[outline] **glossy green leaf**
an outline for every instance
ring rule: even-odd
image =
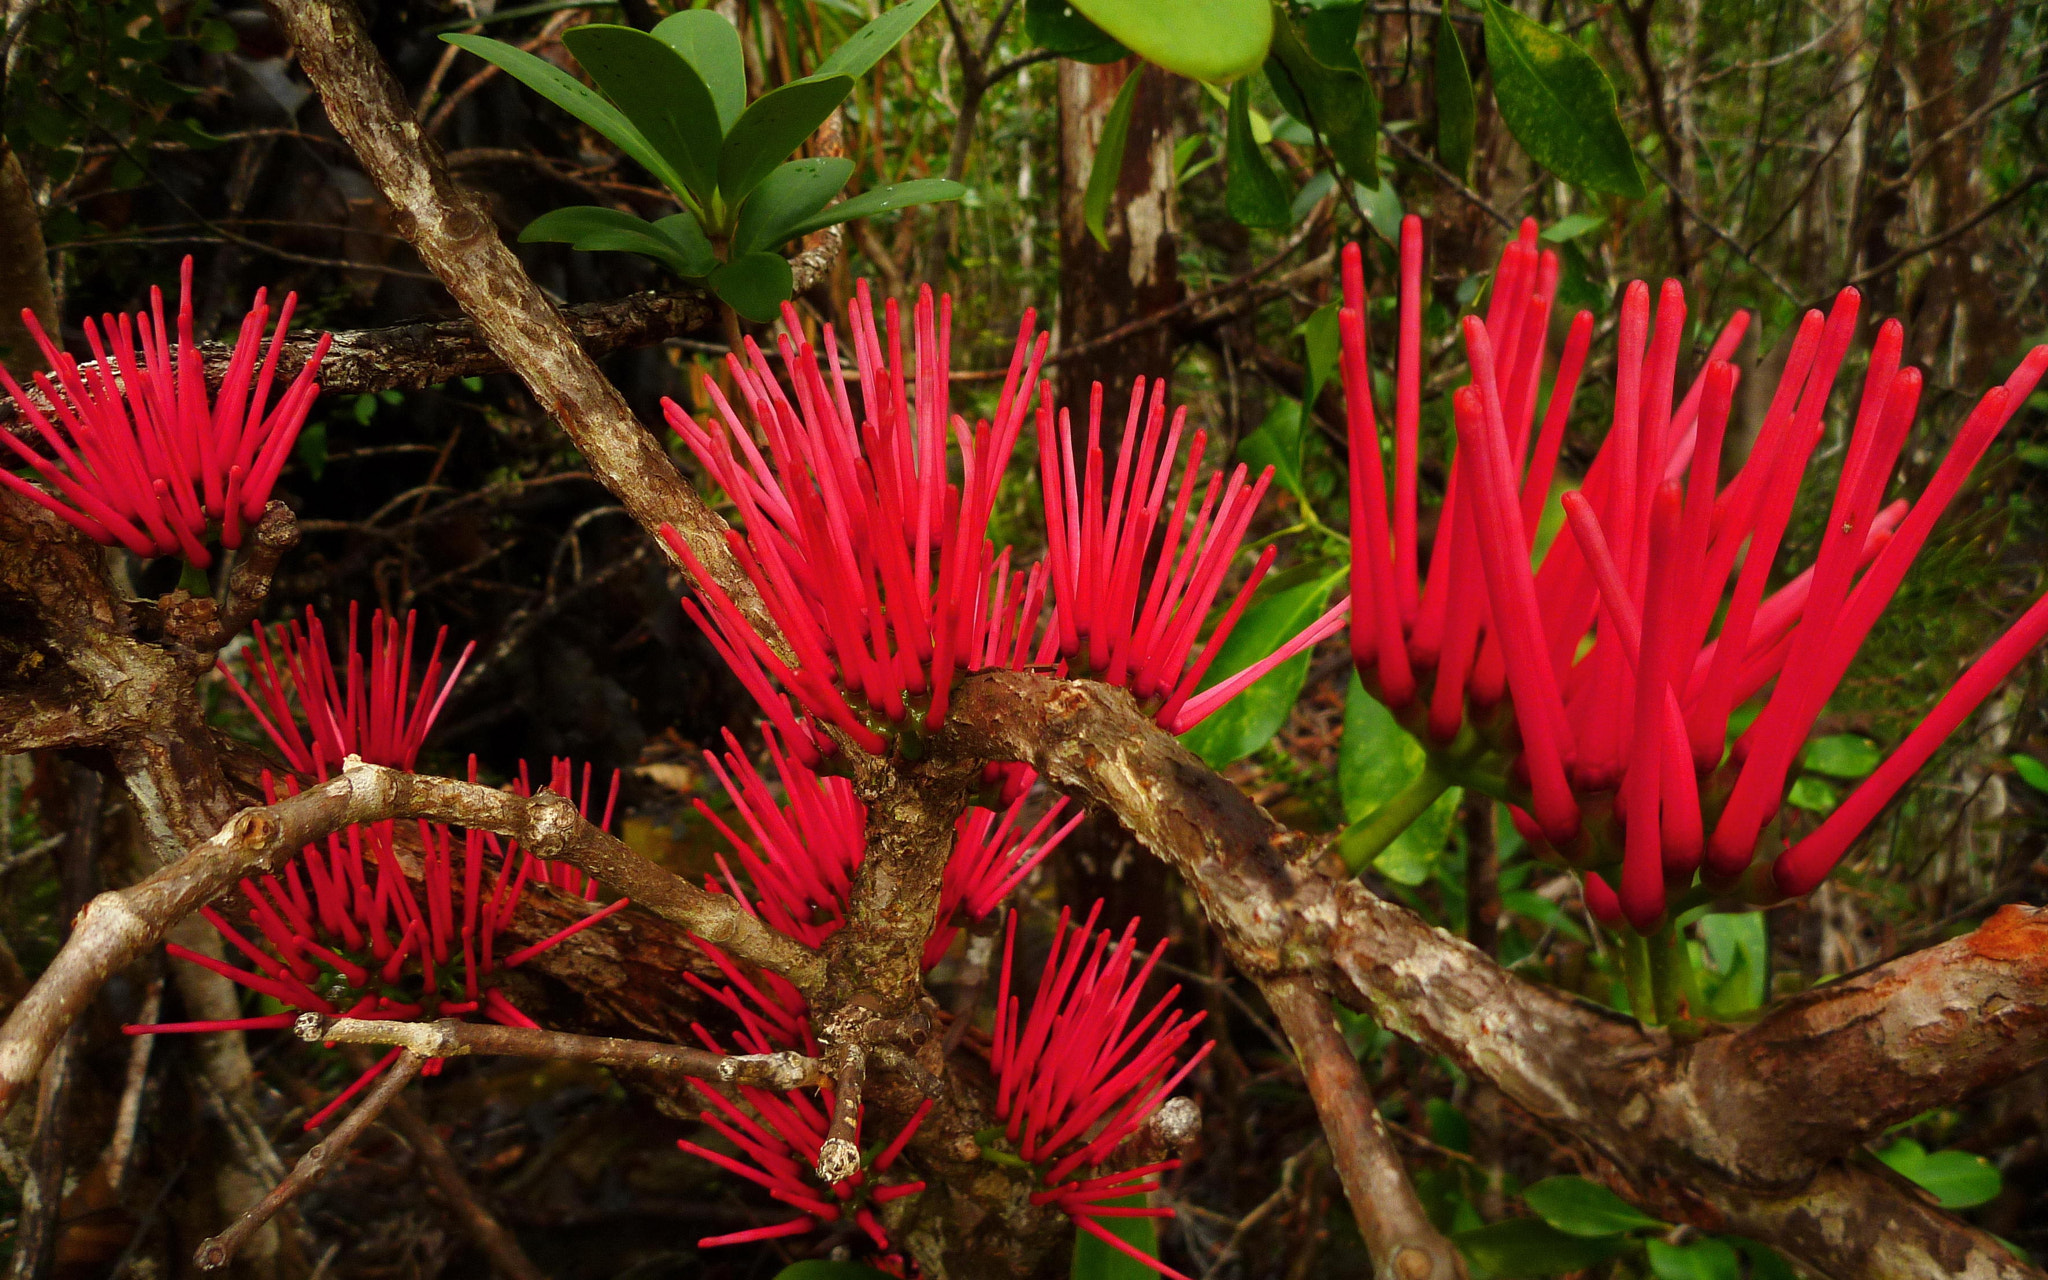
[[[1588,1237],[1610,1236],[1637,1229],[1662,1229],[1665,1224],[1630,1205],[1606,1187],[1583,1178],[1572,1176],[1558,1176],[1542,1180],[1524,1189],[1523,1197],[1529,1208],[1551,1226],[1570,1235]]]
[[[691,65],[705,85],[716,108],[722,138],[746,107],[746,83],[743,51],[739,34],[731,22],[712,9],[683,9],[660,21],[648,34],[668,45]]]
[[[1291,20],[1281,20],[1275,24],[1270,54],[1265,65],[1267,78],[1287,111],[1315,131],[1328,147],[1342,174],[1373,188],[1380,185],[1377,163],[1379,104],[1352,44],[1332,34],[1320,42],[1322,49],[1312,49],[1305,31],[1298,31]],[[1339,11],[1323,11],[1324,21]],[[1355,33],[1356,12],[1349,15]]]
[[[1840,804],[1841,794],[1837,786],[1817,777],[1805,776],[1796,780],[1788,790],[1785,802],[1794,807],[1818,814],[1830,813]]]
[[[821,211],[844,186],[856,166],[850,158],[804,158],[783,163],[762,180],[742,206],[732,240],[732,251],[735,256],[773,247],[790,238],[790,231]]]
[[[853,78],[843,75],[815,77],[793,82],[753,100],[725,137],[717,162],[718,188],[728,206],[736,206],[824,122],[853,88]]]
[[[1237,458],[1255,475],[1270,465],[1273,469],[1273,483],[1298,497],[1302,495],[1302,450],[1303,416],[1301,403],[1287,396],[1276,399],[1258,428],[1248,434],[1238,443]]]
[[[1797,1274],[1793,1267],[1776,1251],[1763,1243],[1740,1236],[1720,1236],[1748,1259],[1750,1280],[1797,1280]]]
[[[1545,243],[1565,244],[1605,226],[1607,221],[1606,217],[1574,212],[1541,231],[1539,238]]]
[[[581,251],[622,251],[638,253],[661,262],[681,278],[694,279],[708,275],[717,265],[711,247],[691,214],[683,213],[652,223],[619,210],[594,206],[570,206],[548,212],[527,225],[520,234],[521,242],[564,242]]]
[[[1311,654],[1303,653],[1274,669],[1181,737],[1182,743],[1218,770],[1256,750],[1272,738],[1285,723],[1305,681]],[[1202,687],[1212,686],[1274,652],[1316,620],[1339,576],[1312,579],[1257,599],[1239,619],[1207,673]]]
[[[1706,997],[1710,1012],[1721,1018],[1740,1017],[1761,1007],[1767,994],[1769,945],[1767,923],[1762,912],[1729,912],[1704,915],[1697,924],[1702,949],[1712,969],[1713,984]]]
[[[1398,795],[1422,772],[1425,750],[1362,685],[1354,673],[1349,689],[1339,760],[1339,786],[1347,822],[1358,822]],[[1374,869],[1396,882],[1413,886],[1426,881],[1447,844],[1462,794],[1461,788],[1451,787],[1373,860]]]
[[[1291,197],[1284,183],[1271,167],[1252,133],[1247,84],[1241,80],[1230,92],[1226,146],[1226,209],[1235,220],[1249,227],[1283,228],[1289,225]]]
[[[1509,129],[1534,161],[1571,184],[1637,200],[1646,195],[1635,154],[1619,120],[1614,88],[1595,62],[1572,40],[1515,12],[1498,0],[1485,0],[1486,57],[1493,73],[1496,102]]]
[[[1158,1273],[1085,1231],[1076,1230],[1070,1280],[1156,1280]],[[1149,1217],[1109,1217],[1098,1219],[1101,1225],[1126,1243],[1148,1256],[1156,1258],[1158,1254],[1157,1220]],[[1118,1207],[1144,1207],[1146,1197],[1141,1194],[1107,1200],[1105,1204]]]
[[[855,1262],[824,1259],[809,1259],[793,1263],[777,1273],[775,1280],[885,1280],[889,1273]]]
[[[1525,1218],[1505,1220],[1472,1230],[1458,1232],[1451,1239],[1464,1256],[1475,1280],[1516,1280],[1523,1277],[1542,1277],[1589,1269],[1637,1246],[1636,1242],[1625,1237],[1590,1238],[1563,1233],[1538,1219]]]
[[[1256,69],[1265,59],[1275,26],[1269,0],[1128,0],[1072,0],[1073,6],[1104,31],[1140,57],[1177,74],[1212,83],[1225,83]]]
[[[1731,1245],[1713,1237],[1697,1237],[1677,1246],[1654,1239],[1647,1242],[1648,1257],[1653,1275],[1659,1280],[1740,1280],[1740,1257]]]
[[[607,138],[669,188],[680,193],[686,186],[681,174],[623,113],[603,96],[557,66],[505,42],[476,35],[455,33],[441,36],[443,40],[487,60]]]
[[[1072,6],[1069,0],[1025,0],[1025,34],[1031,43],[1073,61],[1094,64],[1114,62],[1129,56],[1129,51]]]
[[[1997,1168],[1975,1154],[1958,1150],[1930,1152],[1912,1139],[1900,1139],[1873,1154],[1896,1172],[1932,1194],[1944,1208],[1957,1209],[1975,1207],[1996,1198],[2002,1190],[2002,1178]]]
[[[1121,174],[1132,106],[1142,75],[1140,68],[1127,76],[1105,118],[1093,159],[1083,201],[1084,223],[1100,248],[1108,249],[1106,222],[1108,208],[1116,193]]]
[[[1339,318],[1342,301],[1333,301],[1318,309],[1296,330],[1303,336],[1305,351],[1305,389],[1303,403],[1311,406],[1317,403],[1322,389],[1336,373],[1341,349]]]
[[[1436,149],[1440,163],[1460,179],[1466,178],[1475,144],[1476,126],[1476,102],[1468,65],[1447,5],[1439,14],[1434,48],[1437,127]]]
[[[909,0],[882,13],[859,29],[822,62],[813,74],[812,79],[840,76],[857,77],[864,74],[904,38],[915,25],[936,6],[937,0]]]
[[[684,180],[686,187],[700,201],[708,201],[716,184],[720,142],[719,117],[708,88],[688,62],[669,45],[636,28],[609,24],[588,24],[565,31],[562,42],[597,85]]]
[[[746,319],[761,323],[772,321],[779,313],[780,304],[793,296],[793,273],[787,261],[775,253],[755,252],[736,258],[720,267],[709,276],[709,284],[714,292]]]
[[[1836,734],[1815,739],[1808,743],[1803,754],[1803,764],[1806,769],[1836,778],[1856,779],[1868,776],[1883,761],[1883,752],[1871,741],[1856,734]]]
[[[790,229],[783,239],[790,239],[850,220],[917,205],[959,199],[967,192],[961,183],[945,179],[916,179],[910,181],[874,188],[827,208]]]
[[[2037,791],[2048,793],[2048,765],[2036,758],[2025,754],[2013,754],[2008,760],[2021,780]]]

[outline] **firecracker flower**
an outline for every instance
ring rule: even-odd
[[[1134,383],[1113,475],[1107,475],[1102,440],[1103,387],[1091,388],[1085,447],[1077,451],[1074,424],[1042,397],[1038,417],[1040,474],[1055,617],[1050,627],[1069,674],[1125,686],[1169,732],[1184,733],[1275,667],[1339,630],[1349,609],[1347,599],[1279,650],[1210,689],[1196,691],[1276,557],[1276,548],[1267,546],[1198,653],[1194,646],[1274,472],[1269,466],[1252,482],[1240,463],[1225,482],[1222,472],[1209,472],[1198,507],[1194,503],[1207,437],[1198,429],[1190,439],[1178,486],[1171,484],[1187,410],[1175,409],[1168,426],[1163,378],[1148,384],[1141,376]]]
[[[802,1235],[839,1220],[852,1221],[884,1255],[893,1253],[891,1241],[874,1211],[885,1203],[924,1190],[924,1181],[881,1183],[934,1104],[924,1100],[894,1138],[864,1166],[826,1187],[815,1174],[837,1100],[831,1086],[782,1092],[748,1085],[733,1086],[739,1103],[694,1078],[690,1083],[706,1105],[699,1118],[734,1147],[738,1156],[728,1155],[687,1140],[678,1140],[678,1147],[766,1190],[769,1196],[799,1211],[797,1216],[775,1224],[700,1239],[697,1247],[706,1248]],[[745,1027],[733,1037],[739,1052],[763,1054],[775,1051],[775,1043]],[[692,1028],[708,1051],[728,1053],[721,1040],[700,1025]]]
[[[223,547],[239,548],[246,528],[260,517],[319,389],[314,380],[332,337],[322,333],[309,359],[272,407],[269,400],[297,296],[287,293],[265,351],[261,349],[270,312],[262,289],[243,322],[219,391],[209,405],[204,360],[193,339],[192,258],[183,261],[175,343],[165,319],[162,291],[152,287],[150,312],[88,319],[83,327],[95,363],[87,369],[53,343],[30,310],[22,318],[52,369],[31,379],[48,413],[1,369],[0,383],[55,461],[5,432],[0,437],[53,492],[54,496],[13,472],[0,470],[0,480],[104,545],[120,545],[140,557],[180,554],[197,569],[213,562],[206,545],[216,528]]]
[[[508,840],[504,856],[508,866],[515,855],[522,859],[520,874],[570,895],[593,901],[597,897],[597,879],[570,863],[540,859],[520,849],[516,840]],[[592,784],[594,765],[585,762],[579,788],[573,761],[565,757],[551,758],[548,790],[575,801],[580,817],[591,819]],[[609,832],[618,797],[621,773],[614,768],[597,825],[600,830]],[[534,794],[526,761],[521,760],[510,788],[517,796],[528,797]]]
[[[1145,983],[1159,961],[1165,943],[1136,964],[1135,919],[1120,938],[1094,928],[1103,905],[1099,900],[1080,927],[1063,910],[1028,1013],[1012,991],[1017,914],[1008,921],[990,1054],[997,1090],[995,1112],[1016,1155],[1039,1172],[1044,1187],[1031,1195],[1032,1203],[1057,1205],[1082,1230],[1164,1276],[1184,1278],[1102,1226],[1102,1218],[1173,1216],[1173,1210],[1116,1203],[1159,1188],[1158,1173],[1180,1166],[1177,1158],[1083,1178],[1077,1174],[1103,1166],[1214,1046],[1208,1041],[1176,1068],[1174,1062],[1205,1015],[1186,1016],[1170,1007],[1181,989],[1176,985],[1134,1020]]]
[[[662,530],[697,582],[703,602],[685,600],[685,607],[796,752],[814,762],[823,737],[796,723],[775,685],[816,720],[835,726],[868,752],[886,751],[884,733],[922,720],[929,727],[943,722],[953,676],[982,665],[1001,644],[990,589],[1008,580],[986,538],[991,511],[1027,410],[1046,342],[1027,313],[993,420],[971,426],[950,412],[950,301],[923,289],[912,316],[913,353],[905,361],[897,303],[889,301],[879,330],[865,281],[848,317],[862,408],[855,417],[834,329],[823,329],[825,376],[815,350],[789,307],[778,346],[791,391],[787,395],[753,340],[727,360],[733,383],[765,449],[714,382],[704,384],[718,414],[701,425],[672,401],[663,401],[668,421],[738,507],[742,529],[728,534],[729,544],[796,658],[792,667],[767,646],[671,527]],[[951,484],[949,432],[957,445],[962,481]]]
[[[338,675],[322,623],[309,605],[302,625],[297,621],[267,629],[259,622],[253,627],[256,655],[242,651],[243,671],[254,695],[223,661],[216,666],[294,771],[304,778],[324,780],[350,754],[368,763],[411,770],[426,736],[476,646],[466,645],[443,681],[438,681],[447,629],[442,627],[415,685],[411,668],[417,615],[409,610],[403,623],[377,609],[370,622],[370,648],[367,671],[357,643],[358,605],[350,603],[346,655]]]
[[[744,881],[721,855],[718,862],[728,890],[772,928],[815,948],[844,924],[854,876],[864,858],[867,813],[846,777],[816,774],[780,741],[772,728],[764,728],[769,757],[783,785],[781,801],[729,731],[725,756],[706,752],[707,763],[732,800],[747,834],[743,836],[700,799],[694,806],[731,844]],[[1077,812],[1065,824],[1054,827],[1069,802],[1057,799],[1033,825],[1022,822],[1026,799],[1021,794],[999,814],[985,807],[969,807],[957,821],[954,847],[943,874],[936,929],[924,948],[924,966],[929,969],[941,959],[963,924],[985,920],[1085,816]]]
[[[1810,891],[1946,736],[2048,631],[2048,601],[2037,603],[1973,667],[1877,771],[1817,829],[1782,854],[1783,800],[1807,733],[1939,518],[1987,447],[2048,369],[2048,346],[2036,348],[1973,408],[1917,501],[1882,504],[1921,394],[1922,373],[1899,364],[1904,332],[1896,320],[1880,326],[1854,408],[1847,452],[1814,565],[1771,594],[1765,590],[1853,335],[1861,298],[1851,289],[1801,320],[1748,460],[1723,484],[1722,453],[1738,372],[1728,361],[1748,322],[1741,312],[1721,331],[1698,378],[1674,405],[1686,305],[1681,286],[1665,281],[1653,314],[1647,284],[1632,283],[1620,305],[1613,423],[1581,486],[1563,499],[1568,522],[1532,573],[1529,558],[1593,325],[1583,311],[1571,322],[1540,429],[1533,433],[1558,266],[1554,254],[1538,251],[1533,220],[1502,255],[1487,313],[1461,322],[1471,381],[1452,396],[1459,446],[1426,579],[1416,576],[1416,440],[1421,379],[1421,228],[1413,217],[1403,223],[1391,518],[1365,354],[1363,281],[1356,245],[1345,253],[1342,364],[1350,415],[1354,536],[1354,657],[1363,680],[1453,771],[1479,782],[1504,757],[1496,780],[1537,849],[1587,871],[1588,903],[1608,921],[1650,933],[1668,919],[1673,896],[1739,889],[1759,903]],[[1730,747],[1730,712],[1769,687],[1761,713]]]

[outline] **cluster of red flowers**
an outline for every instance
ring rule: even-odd
[[[1533,431],[1559,268],[1529,221],[1502,255],[1486,313],[1461,322],[1471,381],[1452,396],[1459,448],[1426,578],[1416,575],[1416,470],[1423,304],[1421,223],[1409,217],[1402,230],[1391,515],[1364,340],[1364,290],[1357,246],[1345,253],[1342,369],[1349,402],[1354,520],[1354,658],[1365,684],[1435,752],[1468,763],[1494,751],[1512,755],[1517,822],[1538,848],[1587,872],[1588,903],[1609,922],[1649,932],[1666,919],[1669,899],[1699,883],[1766,901],[1811,890],[1937,745],[2048,631],[2048,604],[2037,604],[1976,665],[1879,770],[1814,832],[1779,857],[1775,823],[1804,738],[1932,528],[1990,442],[2048,369],[2048,346],[2034,349],[2007,382],[1979,401],[1918,501],[1880,506],[1920,397],[1922,374],[1900,366],[1902,330],[1895,320],[1878,331],[1815,566],[1767,595],[1768,580],[1852,338],[1860,300],[1853,289],[1803,319],[1747,461],[1724,485],[1719,468],[1738,372],[1728,360],[1748,324],[1741,312],[1721,331],[1698,378],[1674,405],[1686,307],[1682,288],[1667,280],[1652,314],[1649,287],[1636,281],[1621,301],[1613,423],[1582,485],[1564,499],[1570,535],[1556,538],[1532,572],[1529,559],[1592,329],[1590,313],[1571,323],[1540,430]],[[1775,682],[1760,715],[1729,747],[1730,711]]]
[[[491,833],[464,831],[459,856],[447,825],[420,821],[418,880],[408,875],[397,851],[395,822],[351,826],[305,848],[279,872],[242,880],[240,887],[253,937],[210,906],[201,912],[250,969],[169,944],[170,954],[212,970],[284,1006],[287,1012],[241,1019],[129,1027],[130,1034],[287,1027],[302,1013],[393,1020],[479,1015],[510,1026],[536,1026],[493,983],[494,975],[513,969],[628,905],[622,898],[550,936],[499,957],[498,946],[530,881],[590,896],[581,872],[549,864]],[[374,764],[409,770],[469,651],[465,649],[444,685],[435,685],[444,630],[414,690],[410,656],[415,620],[372,615],[367,671],[356,646],[355,612],[352,606],[345,680],[337,680],[321,622],[309,608],[304,627],[279,628],[257,659],[244,658],[245,673],[261,692],[269,714],[230,674],[229,679],[296,774],[276,785],[265,772],[266,801],[273,803],[352,755]],[[322,1123],[397,1057],[396,1048],[306,1122],[309,1129]],[[570,795],[571,762],[556,759],[552,773],[563,795]],[[581,806],[587,818],[590,787],[586,768]]]
[[[52,368],[31,379],[48,413],[1,369],[0,383],[55,458],[55,463],[7,432],[0,439],[56,493],[56,497],[10,471],[0,470],[0,481],[105,545],[120,545],[141,557],[181,554],[196,568],[207,568],[212,559],[204,544],[217,524],[222,546],[240,547],[244,528],[260,516],[318,391],[314,380],[331,338],[323,333],[310,357],[275,405],[267,410],[296,296],[288,293],[258,367],[269,310],[261,290],[242,325],[217,397],[209,405],[204,360],[194,343],[191,292],[193,262],[183,260],[175,348],[165,318],[162,291],[151,288],[151,312],[86,320],[85,334],[95,362],[86,369],[52,342],[30,310],[22,317]]]
[[[914,352],[906,363],[896,303],[889,300],[878,328],[865,283],[849,316],[863,415],[855,415],[833,328],[823,329],[824,365],[788,308],[778,349],[792,390],[786,393],[755,344],[727,359],[731,377],[761,435],[761,444],[714,383],[705,384],[719,417],[702,425],[670,400],[663,403],[670,423],[738,508],[742,529],[727,535],[732,551],[791,648],[794,666],[770,649],[672,528],[663,530],[704,597],[683,602],[795,753],[812,764],[831,741],[798,720],[782,690],[813,720],[836,727],[866,751],[885,752],[889,731],[944,721],[952,680],[963,671],[1053,664],[1130,688],[1170,730],[1182,733],[1256,679],[1341,626],[1343,605],[1290,645],[1215,690],[1195,692],[1272,560],[1270,548],[1191,662],[1197,641],[1271,475],[1210,475],[1200,506],[1194,504],[1206,436],[1193,434],[1172,506],[1167,506],[1185,415],[1167,425],[1163,382],[1134,390],[1125,436],[1106,493],[1099,385],[1092,395],[1086,456],[1077,456],[1070,422],[1040,395],[1038,423],[1048,550],[1046,561],[1019,572],[987,539],[993,506],[1034,395],[1045,342],[1027,312],[992,421],[971,427],[949,409],[950,300],[923,292],[912,316]],[[961,482],[949,481],[949,431],[960,455]]]
[[[1180,988],[1172,987],[1142,1016],[1133,1020],[1143,988],[1165,948],[1163,943],[1135,967],[1137,920],[1132,920],[1119,940],[1094,928],[1103,905],[1099,900],[1078,929],[1064,910],[1027,1015],[1012,990],[1017,916],[1009,917],[989,1060],[997,1082],[996,1114],[1020,1158],[1039,1171],[1044,1188],[1032,1194],[1032,1203],[1057,1205],[1082,1230],[1164,1276],[1186,1278],[1135,1248],[1100,1224],[1104,1217],[1173,1217],[1173,1210],[1116,1203],[1159,1188],[1157,1174],[1180,1165],[1174,1158],[1087,1178],[1074,1176],[1083,1170],[1103,1167],[1214,1046],[1208,1041],[1175,1068],[1175,1059],[1205,1015],[1186,1016],[1170,1007]]]

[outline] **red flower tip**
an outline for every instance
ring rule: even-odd
[[[475,647],[467,644],[438,684],[447,629],[442,627],[416,683],[411,676],[416,614],[408,611],[403,625],[379,609],[372,615],[367,672],[357,644],[358,606],[351,602],[345,658],[339,675],[321,621],[308,605],[303,626],[297,621],[267,629],[259,622],[253,629],[256,656],[242,652],[243,675],[256,690],[254,695],[223,661],[216,666],[296,773],[304,777],[324,779],[352,753],[369,763],[411,771],[427,734]]]
[[[191,293],[193,263],[189,255],[183,262],[175,338],[166,322],[161,291],[152,287],[150,311],[85,321],[85,333],[94,361],[88,368],[53,344],[33,313],[24,309],[23,320],[51,368],[31,380],[50,410],[48,414],[2,369],[0,383],[54,458],[54,462],[10,434],[0,433],[17,458],[48,485],[54,495],[12,472],[0,471],[0,481],[105,545],[120,545],[141,557],[180,554],[199,569],[213,562],[204,544],[216,526],[222,546],[239,548],[244,527],[260,517],[319,388],[314,379],[332,337],[326,333],[274,407],[269,399],[297,295],[287,294],[265,350],[264,335],[270,312],[261,289],[243,322],[219,391],[209,405],[204,362],[194,341]]]

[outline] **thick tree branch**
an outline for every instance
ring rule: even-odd
[[[187,856],[130,888],[101,894],[86,905],[63,949],[0,1029],[0,1115],[5,1113],[34,1076],[53,1045],[108,978],[154,947],[172,926],[252,873],[275,869],[305,845],[350,825],[392,818],[424,818],[514,837],[538,857],[568,862],[634,899],[638,905],[685,926],[741,959],[782,974],[802,988],[816,990],[825,970],[817,954],[763,925],[728,896],[707,894],[643,858],[581,817],[571,802],[544,790],[529,799],[485,787],[362,764],[351,757],[341,776],[272,806],[245,809]]]
[[[1240,969],[1264,983],[1291,973],[1322,978],[1344,1002],[1371,1012],[1388,1028],[1484,1077],[1559,1138],[1588,1153],[1623,1194],[1667,1218],[1764,1239],[1823,1277],[1972,1274],[1990,1277],[2039,1277],[1983,1232],[1943,1213],[1884,1175],[1859,1164],[1854,1145],[1882,1124],[2014,1076],[2048,1058],[2040,1012],[2048,1001],[2048,966],[2040,957],[2044,913],[2014,907],[1971,937],[1818,990],[1754,1027],[1685,1046],[1628,1018],[1514,976],[1477,950],[1353,882],[1333,882],[1298,857],[1305,844],[1143,717],[1123,691],[1004,671],[971,677],[954,697],[955,733],[992,759],[1025,759],[1061,787],[1083,792],[1114,809],[1137,838],[1185,876]],[[1825,1063],[1803,1037],[1826,1032]],[[1802,1071],[1821,1078],[1814,1088],[1783,1082]]]

